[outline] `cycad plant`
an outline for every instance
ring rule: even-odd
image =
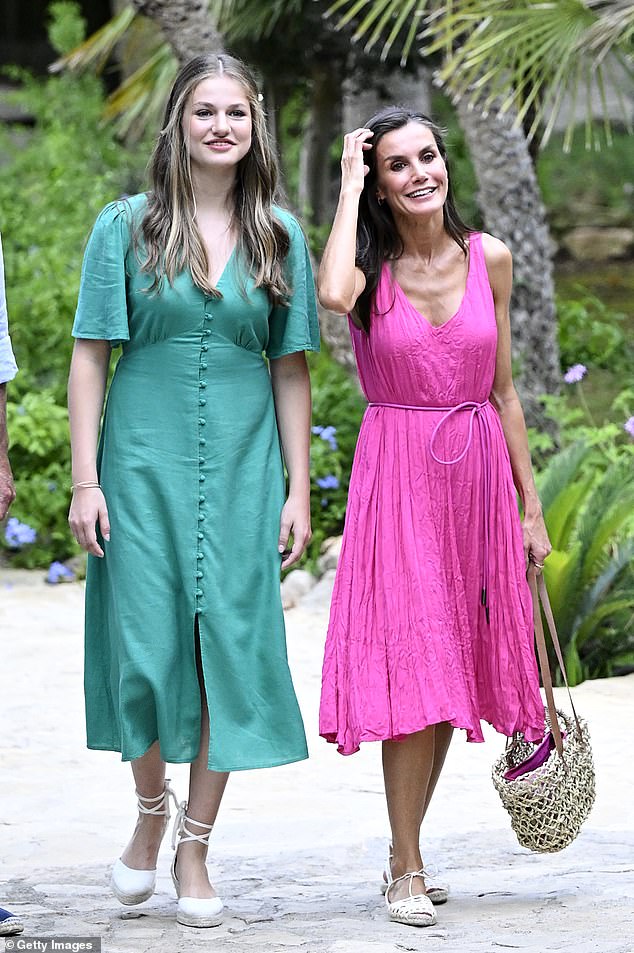
[[[544,573],[563,650],[570,684],[576,684],[588,677],[608,676],[634,665],[634,478],[630,461],[613,463],[603,473],[586,466],[592,449],[582,444],[576,444],[562,451],[552,459],[537,481],[553,551],[546,561]]]

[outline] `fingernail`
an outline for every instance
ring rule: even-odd
[[[110,541],[110,535],[108,534],[103,537],[105,541]]]
[[[284,546],[280,544],[278,547],[278,551],[281,555],[284,551]]]

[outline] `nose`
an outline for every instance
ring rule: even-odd
[[[424,180],[428,177],[428,173],[425,164],[419,160],[415,160],[413,164],[413,168],[414,176],[417,180]]]
[[[228,135],[230,130],[229,127],[228,118],[226,112],[220,110],[214,114],[212,124],[212,132],[219,137],[224,137]]]

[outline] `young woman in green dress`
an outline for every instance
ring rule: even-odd
[[[189,796],[176,817],[177,850],[172,867],[181,924],[204,927],[219,924],[223,907],[208,879],[205,863],[209,838],[230,771],[289,763],[308,757],[303,727],[288,668],[279,587],[279,571],[297,561],[310,538],[309,479],[310,385],[304,351],[319,348],[313,279],[304,237],[294,217],[274,204],[277,171],[256,83],[244,64],[224,54],[198,57],[182,68],[172,90],[151,163],[151,191],[109,204],[99,215],[87,247],[73,333],[76,338],[69,380],[73,491],[69,521],[77,541],[87,551],[85,687],[88,747],[118,751],[131,762],[140,812],[134,834],[113,870],[112,889],[124,904],[140,903],[153,893],[158,853],[169,815],[170,788],[165,779],[165,762],[191,762]],[[98,440],[111,349],[123,347],[110,388]]]

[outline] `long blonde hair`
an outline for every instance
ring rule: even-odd
[[[166,108],[163,123],[149,165],[151,185],[147,209],[140,226],[146,253],[141,269],[154,275],[150,290],[159,290],[164,276],[171,283],[178,272],[188,268],[196,285],[213,297],[221,297],[221,293],[208,281],[209,263],[202,237],[195,219],[195,203],[188,145],[183,130],[183,115],[196,86],[207,78],[222,75],[232,78],[244,88],[250,108],[252,124],[251,148],[238,164],[233,192],[232,224],[237,231],[237,250],[258,288],[263,286],[273,304],[284,303],[289,295],[289,288],[283,273],[283,263],[290,245],[288,232],[274,214],[272,207],[277,187],[278,169],[255,79],[248,68],[240,61],[223,53],[197,56],[181,69],[174,83]]]

